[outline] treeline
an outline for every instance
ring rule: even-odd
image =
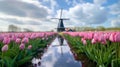
[[[78,31],[120,31],[120,27],[112,27],[106,28],[102,26],[99,26],[95,28],[93,27],[75,27],[75,30]]]

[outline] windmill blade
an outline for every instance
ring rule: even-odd
[[[60,19],[67,20],[71,20],[68,18],[62,18]]]
[[[58,18],[50,18],[53,19],[60,19]]]
[[[63,55],[62,45],[61,48],[61,54]]]
[[[51,47],[56,47],[61,45],[54,45]]]
[[[62,14],[62,10],[61,8],[60,18],[61,20]]]

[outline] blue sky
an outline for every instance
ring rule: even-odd
[[[58,20],[53,20],[49,18],[55,17],[59,17],[60,13],[60,9],[63,8],[63,13],[62,17],[65,18],[70,18],[70,20],[66,21],[64,21],[65,27],[73,27],[90,26],[94,27],[98,26],[111,27],[120,27],[120,8],[119,3],[120,5],[120,0],[0,0],[0,23],[1,21],[0,27],[0,31],[6,31],[8,30],[8,26],[12,24],[17,26],[21,28],[21,29],[26,28],[31,29],[35,31],[48,31],[56,28],[58,23]]]

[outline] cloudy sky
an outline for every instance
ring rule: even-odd
[[[65,18],[70,18],[70,20],[68,20],[64,21],[65,27],[83,26],[90,26],[94,27],[98,26],[111,27],[120,27],[120,0],[0,0],[0,31],[7,31],[8,27],[8,26],[12,24],[17,26],[21,28],[27,28],[36,31],[46,31],[51,30],[57,27],[58,21],[59,20],[54,19],[50,19],[55,17],[59,18],[60,14],[60,9],[63,8],[63,13],[62,17]]]

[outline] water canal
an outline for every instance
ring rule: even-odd
[[[82,66],[81,62],[75,60],[73,56],[72,52],[71,52],[67,42],[65,41],[67,40],[64,40],[62,45],[60,45],[58,37],[51,43],[51,44],[48,48],[47,50],[41,58],[41,65],[36,67],[82,67]]]

